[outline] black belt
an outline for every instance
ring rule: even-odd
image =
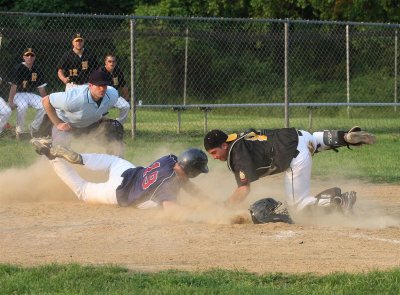
[[[297,149],[293,157],[294,158],[296,158],[299,154],[300,153]],[[302,132],[298,130],[297,131],[298,136],[302,136]]]

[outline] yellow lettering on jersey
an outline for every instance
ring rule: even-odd
[[[239,174],[239,176],[241,180],[245,180],[246,178],[246,176],[244,172],[242,171],[240,171]]]
[[[239,137],[238,136],[235,132],[234,134],[229,134],[227,139],[226,142],[230,142],[235,140]]]
[[[113,84],[114,86],[118,86],[119,84],[118,77],[113,77]]]
[[[259,135],[253,132],[252,132],[248,134],[247,134],[244,139],[246,140],[253,141],[267,141],[268,139],[266,135]]]
[[[69,76],[78,76],[78,70],[76,69],[70,69],[69,72]]]
[[[88,61],[82,61],[82,70],[87,70],[88,68]]]
[[[23,89],[27,88],[28,81],[24,80],[22,83]]]
[[[31,77],[31,81],[36,82],[37,80],[37,73],[32,73]]]

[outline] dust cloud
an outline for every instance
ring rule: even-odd
[[[197,197],[183,191],[177,199],[184,209],[179,209],[169,212],[159,210],[155,215],[159,218],[165,218],[181,222],[216,224],[235,224],[252,223],[248,209],[252,203],[262,198],[271,197],[284,203],[284,188],[282,175],[270,176],[253,183],[250,196],[241,204],[233,209],[225,207],[223,203],[230,195],[236,187],[234,176],[228,170],[225,163],[209,158],[210,173],[199,176],[191,181],[203,192],[203,196]],[[333,214],[309,218],[293,216],[294,221],[298,224],[337,227],[384,228],[400,226],[399,209],[388,207],[380,202],[379,187],[352,180],[337,180],[333,181],[312,181],[312,188],[311,193],[315,195],[324,189],[335,186],[340,186],[343,192],[353,190],[358,191],[358,198],[353,214],[349,216],[338,214]],[[49,202],[56,201],[79,202],[74,194],[58,177],[54,172],[49,161],[44,157],[39,157],[31,166],[24,168],[14,168],[0,171],[0,204],[4,205],[14,202]],[[90,181],[102,181],[106,180],[106,175],[93,173],[81,168],[77,167],[80,174]],[[104,152],[104,144],[90,146],[78,143],[73,148],[80,151]],[[153,160],[163,155],[171,153],[167,148],[161,148],[153,152]],[[144,166],[151,163],[134,163],[134,164]],[[393,194],[398,194],[397,189],[393,189]]]
[[[74,200],[74,195],[68,188],[57,176],[53,171],[49,161],[44,157],[39,157],[31,166],[24,168],[11,168],[0,172],[0,204],[3,205],[14,202],[25,202],[48,201],[63,201]]]

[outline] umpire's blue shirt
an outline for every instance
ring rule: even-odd
[[[115,88],[108,86],[105,94],[99,107],[95,101],[94,101],[89,90],[89,85],[83,85],[81,86],[75,87],[65,92],[59,92],[50,94],[49,97],[51,105],[56,109],[57,116],[62,120],[70,124],[74,128],[83,128],[91,125],[99,121],[116,103],[119,97],[118,92]]]

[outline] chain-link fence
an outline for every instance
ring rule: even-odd
[[[274,128],[288,126],[310,129],[333,128],[346,128],[352,125],[358,125],[375,130],[398,130],[399,111],[398,92],[398,32],[400,25],[279,20],[265,20],[116,16],[103,16],[19,13],[0,13],[1,45],[0,63],[1,67],[0,74],[3,79],[0,93],[6,102],[10,96],[10,84],[15,66],[22,62],[22,56],[29,47],[35,52],[35,64],[43,71],[47,93],[63,91],[65,87],[57,75],[57,68],[62,55],[72,48],[71,42],[74,34],[79,33],[85,38],[85,48],[95,54],[100,66],[104,64],[104,53],[113,52],[129,86],[132,107],[131,120],[124,125],[134,137],[151,135],[155,138],[162,136],[201,134],[207,129],[220,128],[228,131],[241,130],[249,128]],[[4,104],[0,104],[1,124],[8,122],[14,127],[18,116]],[[24,129],[34,120],[34,109],[29,109]]]

